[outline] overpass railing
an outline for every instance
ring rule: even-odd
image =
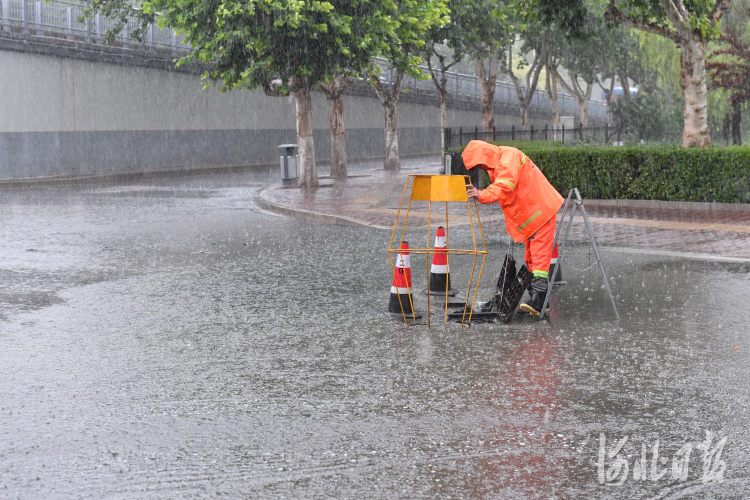
[[[106,32],[114,28],[118,22],[97,14],[83,22],[79,21],[86,6],[84,3],[55,0],[46,1],[26,0],[0,0],[0,23],[3,31],[63,38],[70,40],[80,40],[86,43],[103,44]],[[139,48],[151,50],[171,51],[173,54],[186,53],[191,49],[183,43],[184,36],[180,36],[170,29],[163,29],[151,24],[140,43],[129,35],[140,25],[131,19],[119,35],[114,38],[115,44],[125,48]]]

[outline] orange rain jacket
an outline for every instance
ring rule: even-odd
[[[467,146],[462,155],[465,168],[470,169],[478,165],[485,165],[489,167],[488,173],[492,184],[480,192],[478,199],[482,205],[497,201],[501,206],[506,222],[507,230],[515,242],[525,241],[539,230],[547,222],[556,215],[563,202],[563,198],[548,181],[536,165],[521,151],[513,147],[495,146],[483,141],[473,140]]]

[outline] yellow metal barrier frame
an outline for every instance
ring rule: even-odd
[[[429,289],[429,255],[434,254],[436,249],[430,249],[430,230],[432,207],[432,202],[445,202],[445,213],[446,251],[448,262],[451,254],[474,256],[471,275],[467,292],[461,326],[470,326],[474,305],[487,253],[486,246],[478,210],[476,199],[474,199],[474,207],[482,244],[482,250],[478,250],[471,209],[466,190],[468,176],[452,175],[409,175],[405,184],[396,219],[389,244],[389,258],[393,275],[395,280],[395,270],[392,253],[401,253],[401,245],[404,241],[412,201],[428,201],[427,240],[426,248],[409,249],[407,254],[427,255],[426,262],[427,281]],[[467,210],[472,233],[473,249],[451,249],[449,243],[448,202],[466,202]],[[412,187],[406,209],[404,224],[398,248],[393,248],[393,242],[399,222],[404,200],[411,181]],[[478,255],[483,255],[469,315],[468,322],[466,322],[466,313],[471,292],[476,264]],[[448,282],[446,279],[445,312],[445,323],[448,319]],[[416,324],[416,315],[410,292],[409,298],[412,314],[412,321]],[[430,296],[428,292],[427,325],[430,326]],[[399,299],[403,320],[408,325],[403,305]]]

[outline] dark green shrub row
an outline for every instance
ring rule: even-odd
[[[633,199],[705,202],[750,203],[750,146],[730,147],[688,148],[653,146],[563,146],[558,143],[540,142],[504,143],[521,149],[543,172],[549,181],[565,196],[571,187],[578,187],[583,197],[590,199]],[[452,174],[462,174],[466,173],[460,153],[464,148],[456,148],[449,151],[452,155]]]

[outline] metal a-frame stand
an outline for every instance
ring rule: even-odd
[[[559,257],[550,276],[556,276],[559,264],[563,257],[568,237],[577,207],[580,206],[590,239],[603,279],[604,284],[611,301],[617,320],[619,320],[619,316],[606,274],[595,240],[580,193],[577,188],[570,190],[564,205],[561,220],[561,225],[556,228],[555,236],[550,253],[551,255],[559,234],[560,227],[565,220],[565,216],[573,194],[575,193],[576,198],[573,202],[572,208],[563,239],[562,243],[559,247]],[[544,318],[546,309],[553,286],[553,280],[549,280],[548,290],[540,313],[540,320]]]

